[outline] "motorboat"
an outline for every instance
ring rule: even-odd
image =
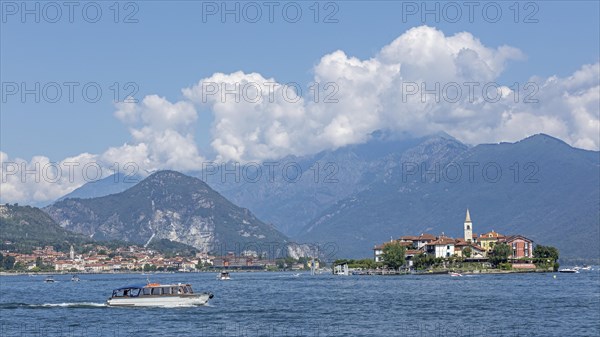
[[[144,307],[168,307],[191,306],[198,306],[206,304],[214,295],[208,292],[196,293],[192,290],[191,284],[169,284],[149,283],[147,284],[136,284],[124,286],[113,290],[112,295],[107,301],[107,306]]]
[[[584,265],[584,266],[579,269],[581,270],[590,271],[592,270],[591,266]]]
[[[79,276],[77,274],[73,274],[75,275],[72,275],[71,280],[73,282],[79,282],[80,280]]]
[[[450,276],[455,277],[462,277],[463,275],[459,273],[455,272],[450,272],[450,274],[449,272]]]
[[[557,270],[561,273],[578,273],[580,272],[576,269],[572,268],[565,268]]]
[[[222,271],[217,277],[217,279],[222,280],[231,280],[231,278],[229,272],[225,271]]]
[[[45,283],[54,283],[55,281],[53,277],[51,276],[47,276],[44,280]]]

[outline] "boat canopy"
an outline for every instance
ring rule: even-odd
[[[129,289],[141,289],[145,287],[147,285],[145,284],[134,284],[130,285],[124,286],[113,290],[116,290],[114,291]]]

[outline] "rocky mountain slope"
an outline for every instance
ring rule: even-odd
[[[67,199],[59,201],[43,209],[63,228],[101,240],[110,239],[118,239],[143,244],[156,239],[166,239],[191,245],[201,251],[210,252],[219,251],[223,252],[244,250],[263,251],[273,243],[283,247],[289,240],[271,225],[266,224],[259,220],[247,209],[241,208],[233,204],[200,180],[174,171],[161,171],[153,174],[136,185],[122,192],[97,198],[83,199]]]

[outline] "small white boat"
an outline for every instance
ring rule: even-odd
[[[462,277],[463,275],[459,273],[453,272],[448,273],[451,275],[449,276],[456,277]]]
[[[79,276],[77,274],[73,274],[75,275],[72,275],[71,281],[74,282],[79,282],[80,280]]]
[[[572,268],[565,268],[557,270],[561,273],[578,273],[580,272],[576,269]]]
[[[47,276],[44,280],[45,283],[54,283],[55,281],[53,277],[51,276]]]
[[[218,281],[219,280],[231,280],[231,278],[229,272],[223,271],[217,276]]]
[[[151,283],[147,284],[137,284],[126,286],[113,290],[112,296],[107,301],[107,306],[146,307],[165,307],[194,306],[203,305],[207,303],[209,299],[213,298],[213,294],[206,292],[198,293],[194,293],[190,284],[167,284],[163,285],[156,283]]]
[[[591,266],[588,266],[585,265],[579,269],[582,270],[588,271],[592,270]]]

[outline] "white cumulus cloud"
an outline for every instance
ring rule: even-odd
[[[193,87],[183,89],[184,96],[197,104],[206,106],[214,115],[212,146],[222,160],[252,161],[276,158],[289,154],[299,155],[366,141],[370,133],[381,128],[419,136],[439,131],[445,131],[468,143],[515,141],[535,133],[544,132],[561,138],[573,145],[589,149],[598,149],[598,64],[584,66],[569,78],[530,79],[529,83],[520,83],[516,88],[496,83],[509,61],[524,59],[524,54],[518,49],[510,46],[488,47],[467,31],[448,36],[441,31],[426,25],[409,30],[387,45],[371,58],[362,60],[339,50],[323,56],[314,68],[314,82],[320,83],[320,97],[314,97],[311,91],[305,89],[306,95],[297,101],[283,100],[280,92],[274,91],[275,100],[269,100],[264,86],[260,100],[248,99],[243,93],[249,83],[276,83],[275,79],[252,73],[237,72],[229,74],[217,73],[201,80]],[[324,100],[331,93],[335,103]],[[284,88],[286,83],[277,83],[277,88]]]

